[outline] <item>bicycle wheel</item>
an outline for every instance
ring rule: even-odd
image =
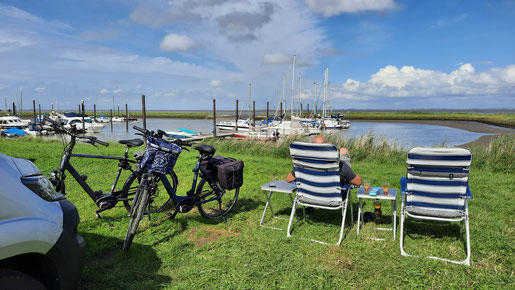
[[[149,195],[147,189],[144,189],[142,193],[136,193],[134,205],[135,206],[134,210],[131,210],[131,220],[130,220],[125,239],[123,245],[123,250],[129,250],[135,235],[140,222],[147,206]]]
[[[160,180],[156,181],[157,185],[150,195],[152,202],[150,208],[151,213],[157,213],[162,211],[168,208],[172,202],[171,198],[176,192],[178,184],[178,180],[176,175],[173,171],[169,176],[168,180],[172,188],[172,192],[168,192]],[[130,212],[133,203],[134,195],[138,189],[140,182],[141,178],[137,172],[131,175],[126,181],[122,189],[122,192],[120,196],[123,200],[124,205],[127,211]]]
[[[218,195],[211,185],[207,181],[206,179],[202,178],[196,190],[196,194],[200,199],[203,203],[198,204],[199,211],[203,217],[212,219],[221,217],[229,212],[234,205],[238,197],[239,193],[239,188],[234,189],[230,191],[228,190],[223,190],[223,194]]]

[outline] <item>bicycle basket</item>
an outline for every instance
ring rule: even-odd
[[[174,144],[157,138],[149,137],[147,140],[147,144],[143,158],[141,162],[141,167],[147,169],[152,172],[155,172],[164,174],[168,174],[172,172],[179,155],[181,151],[181,147]],[[159,147],[178,153],[173,153],[164,151],[154,147],[150,144],[156,145]]]

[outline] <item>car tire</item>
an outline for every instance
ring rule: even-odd
[[[40,281],[29,275],[18,271],[6,269],[0,269],[0,289],[8,290],[21,289],[33,289],[37,290],[42,289],[47,289]]]

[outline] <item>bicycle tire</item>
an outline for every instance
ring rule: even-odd
[[[232,208],[236,202],[239,194],[239,188],[234,189],[230,191],[224,189],[224,194],[220,197],[222,200],[222,205],[220,211],[219,203],[218,199],[213,199],[217,197],[215,191],[205,178],[202,178],[198,186],[196,191],[196,195],[200,198],[200,201],[205,201],[211,199],[211,201],[203,203],[199,203],[197,206],[199,211],[202,216],[206,218],[211,219],[219,218],[226,215]]]
[[[169,179],[173,192],[171,193],[167,191],[161,181],[159,181],[155,184],[157,184],[156,191],[151,194],[152,201],[150,209],[151,213],[157,213],[161,212],[169,207],[172,202],[172,197],[176,192],[178,184],[178,179],[174,171],[168,175]],[[140,178],[136,172],[129,176],[129,177],[125,182],[123,187],[120,196],[123,200],[123,203],[127,211],[130,212],[132,206],[133,200],[131,198],[135,193],[138,190]],[[167,195],[163,194],[160,196],[160,192],[166,192]]]
[[[144,189],[141,195],[136,197],[135,205],[137,210],[131,212],[131,220],[130,220],[125,239],[123,245],[123,250],[128,251],[130,248],[140,222],[144,214],[145,210],[147,206],[149,195],[147,189]]]

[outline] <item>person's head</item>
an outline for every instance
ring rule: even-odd
[[[325,137],[321,136],[317,136],[313,139],[313,143],[325,143],[327,142]]]

